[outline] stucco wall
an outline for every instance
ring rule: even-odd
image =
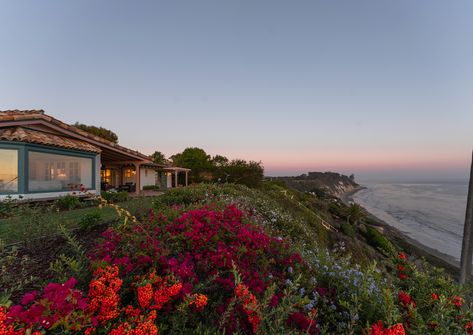
[[[143,189],[143,186],[152,185],[156,185],[156,171],[153,169],[141,168],[140,171],[140,177],[141,185],[141,189]]]

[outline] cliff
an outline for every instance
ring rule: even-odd
[[[361,186],[354,181],[354,176],[348,176],[333,172],[309,172],[308,174],[304,174],[296,177],[277,177],[276,179],[284,182],[288,187],[304,192],[311,192],[318,194],[322,192],[337,197],[339,197],[360,187]]]

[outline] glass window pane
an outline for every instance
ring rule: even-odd
[[[18,151],[10,149],[0,149],[0,193],[4,194],[7,193],[14,193],[18,192]]]
[[[30,192],[66,191],[79,190],[83,187],[87,189],[92,189],[92,158],[77,157],[29,151],[29,176],[28,188]]]

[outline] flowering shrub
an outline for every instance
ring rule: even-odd
[[[463,292],[445,275],[424,265],[421,272],[409,260],[409,256],[402,253],[391,263],[392,275],[382,271],[374,264],[362,267],[354,264],[351,258],[305,242],[310,234],[296,244],[284,236],[305,233],[296,219],[294,231],[289,231],[290,216],[281,207],[271,211],[264,199],[254,204],[234,193],[223,194],[224,202],[193,201],[197,198],[217,199],[216,189],[209,188],[214,194],[186,197],[186,206],[173,203],[162,211],[143,211],[137,219],[125,211],[120,212],[125,219],[123,224],[108,229],[89,253],[90,267],[79,284],[73,277],[62,283],[49,283],[44,289],[27,293],[16,306],[0,307],[0,334],[84,334],[89,335],[218,333],[235,334],[337,334],[378,335],[473,334],[473,320],[472,309],[463,298]],[[340,244],[337,250],[345,247]]]
[[[378,322],[372,325],[370,329],[370,335],[406,335],[405,330],[403,324],[397,324],[392,326],[388,328],[384,328],[383,323],[382,321],[378,321]]]

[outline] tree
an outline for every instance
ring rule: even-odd
[[[87,125],[77,122],[73,124],[73,126],[84,131],[102,138],[114,143],[118,143],[118,138],[117,134],[110,130],[102,127],[99,127],[91,125]]]
[[[217,167],[221,167],[227,165],[229,161],[227,157],[220,155],[215,155],[211,160],[212,164]]]
[[[264,175],[264,169],[261,162],[247,161],[239,159],[235,159],[220,169],[224,176],[221,180],[226,182],[243,184],[249,187],[256,187],[260,185],[263,179]]]
[[[213,166],[210,157],[203,149],[195,147],[186,148],[182,153],[176,154],[170,157],[172,160],[175,166],[183,167],[191,169],[190,175],[190,180],[193,182],[199,182],[211,179],[211,171]]]
[[[154,163],[160,165],[165,165],[166,161],[165,155],[163,154],[159,151],[155,151],[151,156],[151,159],[152,157]]]

